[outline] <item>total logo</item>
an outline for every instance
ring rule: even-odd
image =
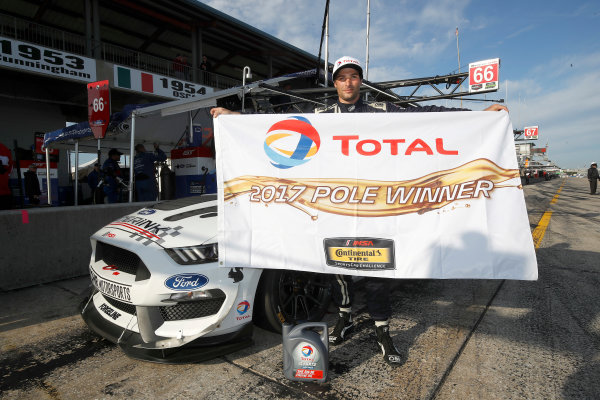
[[[303,356],[308,357],[312,355],[314,351],[312,347],[310,345],[306,345],[302,347],[301,352]]]
[[[236,320],[242,320],[250,318],[252,316],[249,314],[246,315],[250,308],[250,304],[248,301],[244,300],[237,305],[237,313],[240,315],[236,317]]]
[[[297,362],[301,363],[301,365],[314,367],[316,362],[318,362],[320,358],[317,351],[313,345],[307,342],[299,343],[295,350],[295,358]]]
[[[264,151],[271,161],[272,166],[282,169],[286,169],[304,164],[315,156],[319,150],[321,144],[321,140],[317,131],[312,125],[308,119],[300,116],[294,116],[282,121],[277,122],[269,128],[264,144]]]

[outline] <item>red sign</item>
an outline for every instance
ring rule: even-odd
[[[538,139],[538,126],[533,126],[529,127],[525,127],[524,130],[524,135],[525,139],[534,140]]]
[[[94,82],[87,84],[88,92],[88,121],[95,138],[100,139],[105,137],[106,131],[109,123],[110,117],[109,90],[109,83],[108,79],[103,81]]]
[[[469,93],[484,91],[498,90],[499,86],[499,64],[500,60],[497,58],[477,62],[469,64]]]
[[[43,147],[44,137],[44,133],[40,132],[35,132],[35,153],[40,154],[45,154],[45,148]],[[55,155],[59,154],[59,150],[57,149],[49,149],[49,154],[51,155]]]

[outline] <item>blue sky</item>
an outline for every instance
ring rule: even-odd
[[[501,58],[500,91],[487,98],[506,98],[514,128],[539,124],[540,136],[536,146],[548,146],[548,157],[563,168],[581,168],[593,161],[600,161],[600,1],[505,1],[501,2],[458,0],[416,1],[394,0],[371,0],[371,12],[369,81],[380,81],[428,76],[455,72],[458,68],[455,29],[459,28],[461,71],[465,70],[470,62],[493,58]],[[325,0],[203,0],[206,4],[315,55],[318,51]],[[330,0],[330,62],[344,55],[354,56],[365,62],[366,0]],[[485,108],[488,104],[465,101],[465,107],[477,110]],[[460,106],[459,101],[443,101],[443,105]]]

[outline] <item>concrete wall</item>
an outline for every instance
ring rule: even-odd
[[[103,226],[150,203],[134,203],[130,204],[114,204],[51,208],[32,208],[25,210],[0,211],[0,291],[25,287],[88,274],[89,259],[91,254],[90,236]],[[27,218],[24,218],[23,212],[27,212]]]

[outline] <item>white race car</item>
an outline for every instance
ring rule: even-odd
[[[119,219],[105,226],[91,237],[92,250],[90,272],[93,288],[91,296],[82,303],[82,317],[91,329],[105,338],[120,345],[130,357],[161,362],[186,362],[207,359],[236,350],[251,344],[253,321],[265,328],[280,331],[282,322],[319,321],[326,311],[330,297],[329,276],[296,271],[229,268],[220,267],[218,262],[217,227],[217,195],[203,195],[159,203]]]

